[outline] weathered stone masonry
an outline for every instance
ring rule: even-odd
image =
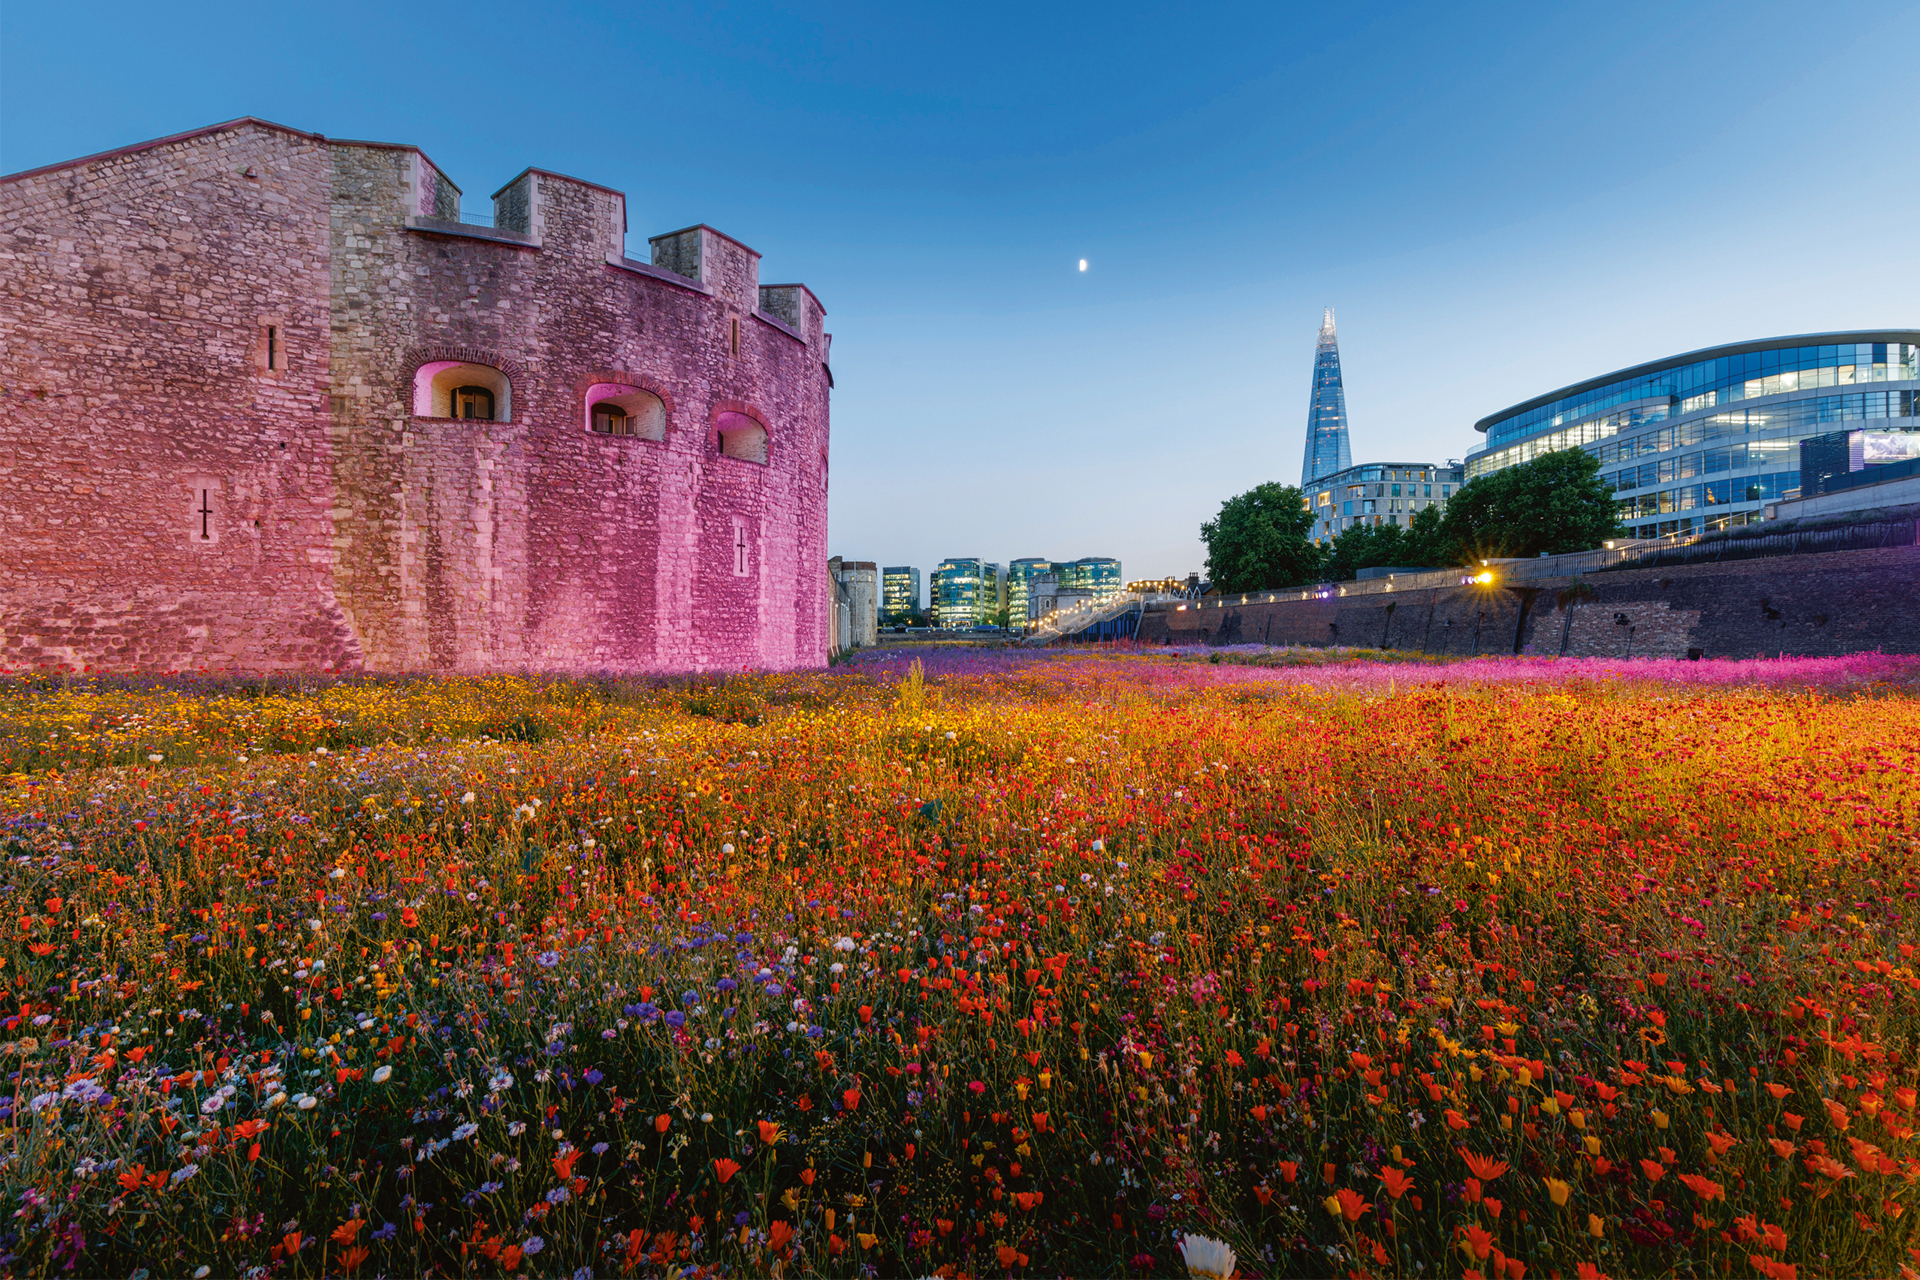
[[[418,148],[332,140],[249,119],[0,181],[0,474],[12,499],[0,511],[0,663],[12,668],[69,664],[118,669],[545,669],[704,670],[821,665],[830,642],[825,552],[830,372],[823,310],[805,285],[760,286],[755,252],[704,225],[654,239],[649,262],[625,258],[625,196],[596,184],[529,169],[495,195],[495,228],[459,224],[459,191]],[[498,420],[455,416],[436,372],[494,389]],[[626,435],[589,431],[595,402],[637,406]]]

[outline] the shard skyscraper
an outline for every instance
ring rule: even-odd
[[[1317,343],[1301,485],[1303,489],[1323,478],[1351,467],[1348,427],[1333,311],[1329,307],[1325,312]]]

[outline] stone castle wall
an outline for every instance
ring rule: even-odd
[[[20,499],[0,529],[0,664],[138,668],[481,670],[491,668],[699,670],[816,665],[825,662],[831,627],[824,574],[829,375],[820,305],[806,289],[769,290],[783,315],[761,310],[757,254],[706,227],[667,236],[698,275],[625,259],[625,197],[599,185],[529,169],[496,197],[497,231],[457,224],[458,192],[416,148],[338,142],[249,120],[0,183],[0,251],[8,255],[0,320],[0,464]],[[510,384],[510,419],[489,422],[416,413],[415,370],[441,360],[490,366]],[[666,409],[661,439],[588,432],[588,388],[610,383],[651,391]],[[718,425],[752,420],[766,429],[765,463],[723,454]],[[270,368],[262,335],[271,324],[280,348]]]
[[[1710,564],[1595,572],[1579,580],[1593,596],[1559,601],[1574,578],[1529,580],[1519,587],[1475,586],[1239,604],[1236,597],[1195,602],[1186,609],[1154,609],[1144,617],[1137,638],[1145,644],[1242,643],[1333,645],[1401,649],[1448,655],[1527,654],[1547,656],[1718,658],[1833,655],[1878,649],[1890,653],[1920,653],[1920,546],[1781,556]]]

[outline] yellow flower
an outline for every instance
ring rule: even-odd
[[[1583,1140],[1587,1154],[1592,1155],[1600,1155],[1601,1147],[1601,1141],[1597,1136],[1586,1135]]]
[[[1656,1127],[1661,1130],[1665,1130],[1669,1127],[1670,1117],[1663,1110],[1655,1109],[1650,1114]]]
[[[1585,1113],[1579,1110],[1569,1111],[1567,1118],[1570,1124],[1577,1130],[1584,1129],[1585,1119]]]
[[[1545,1180],[1552,1202],[1557,1206],[1566,1206],[1571,1194],[1571,1185],[1565,1181],[1553,1178],[1549,1178]]]
[[[1597,1215],[1589,1213],[1588,1228],[1590,1234],[1595,1237],[1599,1237],[1603,1234],[1604,1226],[1603,1220]]]
[[[1323,1202],[1323,1206],[1331,1216],[1338,1218],[1343,1214],[1341,1204],[1337,1196],[1329,1196]]]

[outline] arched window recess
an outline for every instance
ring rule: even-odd
[[[512,420],[512,386],[507,374],[491,366],[454,361],[432,361],[418,366],[414,381],[414,416],[421,417],[507,422]]]
[[[588,388],[585,400],[587,430],[596,434],[660,441],[665,439],[666,407],[660,397],[640,387],[615,383],[598,383]]]
[[[765,426],[753,418],[737,412],[722,412],[716,416],[716,427],[718,450],[722,455],[763,465],[768,462],[768,434]]]

